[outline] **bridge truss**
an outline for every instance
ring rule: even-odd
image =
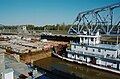
[[[83,30],[90,31],[90,33],[94,34],[98,29],[99,29],[102,34],[104,34],[108,35],[117,33],[117,30],[120,26],[120,12],[119,14],[120,10],[120,3],[118,3],[104,7],[95,9],[92,10],[79,13],[76,18],[71,27],[69,28],[68,33],[71,34],[79,34],[83,33]]]

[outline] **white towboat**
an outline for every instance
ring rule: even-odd
[[[105,70],[113,72],[120,74],[120,44],[115,45],[107,44],[101,44],[100,38],[101,36],[99,34],[99,30],[96,34],[92,35],[79,35],[77,36],[81,39],[79,41],[73,40],[70,42],[71,47],[70,45],[70,48],[66,49],[66,53],[65,53],[66,55],[56,53],[58,52],[53,52],[54,55],[58,57],[71,62],[75,62],[81,64],[86,64],[88,66],[94,67],[96,68]]]

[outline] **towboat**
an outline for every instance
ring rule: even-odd
[[[75,62],[80,64],[84,64],[88,66],[94,67],[100,69],[112,72],[120,74],[120,44],[115,45],[109,44],[102,44],[100,40],[101,36],[99,33],[99,31],[98,31],[94,34],[89,34],[89,33],[87,34],[77,35],[78,38],[79,36],[79,40],[74,40],[70,41],[70,47],[65,49],[67,50],[65,51],[61,51],[61,53],[58,53],[56,52],[54,46],[53,49],[53,55],[54,55],[60,58],[71,62]]]

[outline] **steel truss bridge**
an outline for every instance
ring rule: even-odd
[[[100,8],[95,9],[79,13],[73,23],[71,27],[69,28],[68,33],[71,34],[79,34],[83,33],[83,30],[88,31],[90,31],[91,34],[93,34],[99,29],[101,34],[109,35],[113,34],[117,34],[119,32],[120,22],[120,3],[116,3],[116,4],[111,5]],[[117,15],[116,13],[117,11]]]

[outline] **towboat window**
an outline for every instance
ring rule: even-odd
[[[118,56],[119,60],[120,58],[120,53]]]
[[[88,47],[86,47],[86,50],[88,50]]]
[[[83,37],[81,39],[83,42]]]
[[[83,44],[82,47],[83,49]]]
[[[79,57],[79,55],[76,56]]]
[[[95,51],[93,48],[93,53]]]
[[[107,54],[106,57],[109,57],[110,55],[111,54]]]
[[[98,49],[98,52],[101,52],[101,49]]]
[[[86,58],[84,55],[84,60]]]
[[[76,45],[74,45],[74,48],[76,48]]]
[[[91,40],[92,42],[94,38],[91,38]]]

